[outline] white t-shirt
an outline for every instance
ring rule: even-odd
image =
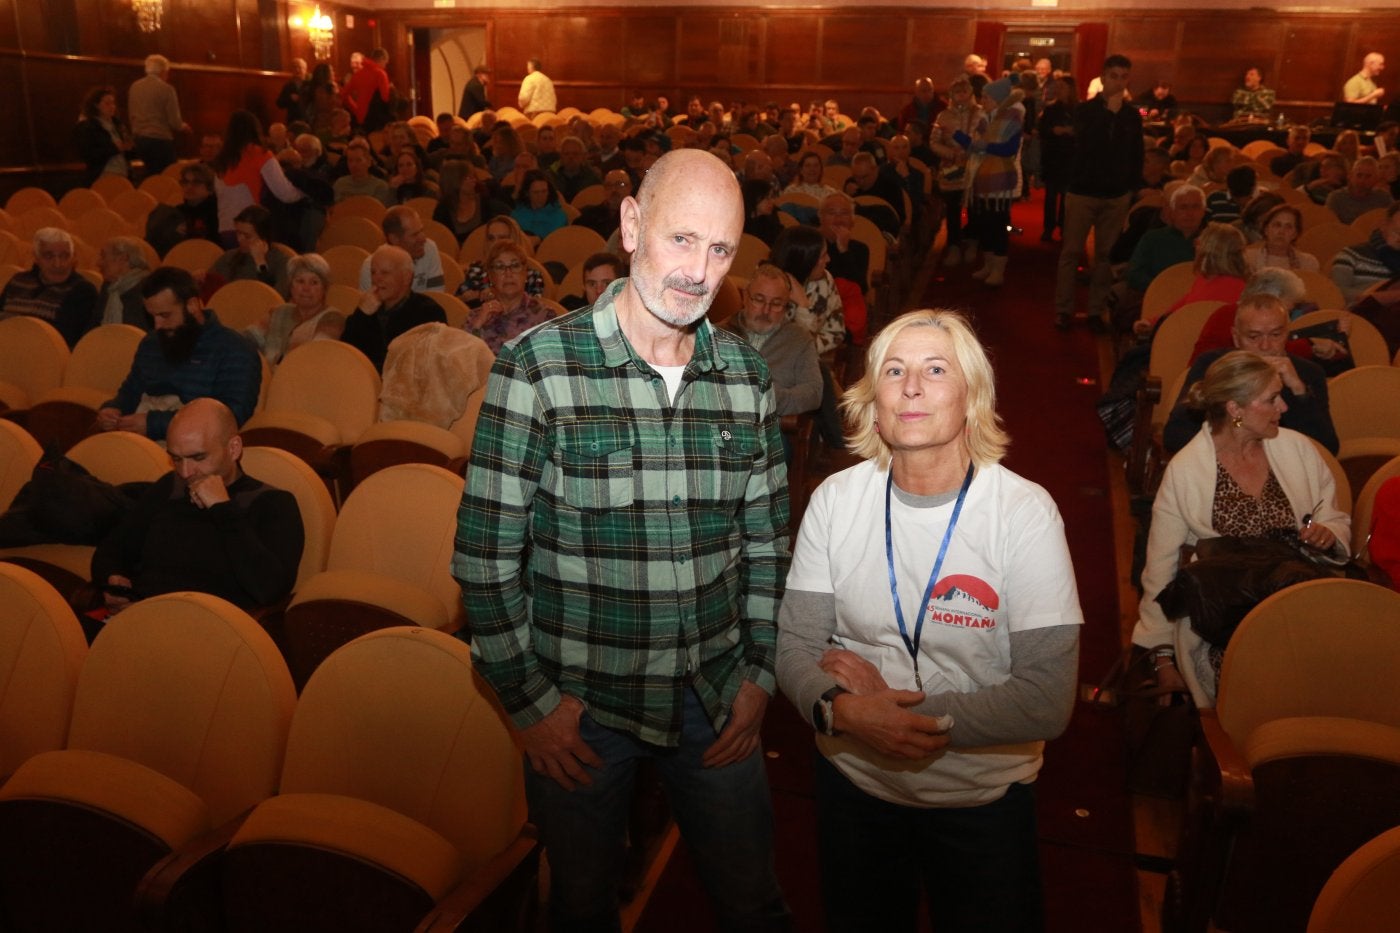
[[[1010,632],[1083,622],[1062,520],[1052,499],[1042,488],[997,465],[976,471],[925,616],[918,653],[924,693],[971,692],[1007,681],[1011,671]],[[875,664],[891,689],[916,689],[912,660],[898,629],[890,590],[885,541],[885,495],[888,473],[869,461],[830,477],[814,492],[801,527],[787,584],[788,589],[834,594],[837,618],[835,642]],[[964,806],[998,799],[1010,783],[1032,780],[1040,768],[1042,742],[979,748],[950,748],[917,762],[886,758],[851,738],[817,736],[820,749],[856,786],[878,798],[910,806]],[[896,574],[906,627],[911,638],[932,568],[954,507],[953,502],[927,509],[907,505],[890,496]]]

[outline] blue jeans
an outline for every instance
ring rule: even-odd
[[[818,753],[815,778],[823,900],[829,933],[901,933],[916,930],[919,896],[926,894],[935,930],[956,933],[1035,933],[1043,928],[1033,785],[1012,784],[1001,799],[983,805],[958,808],[922,808],[902,806],[878,799],[858,789],[823,756]]]
[[[525,764],[526,786],[531,818],[540,831],[550,865],[550,916],[554,931],[618,931],[617,889],[622,876],[624,844],[637,760],[648,757],[655,762],[673,812],[716,911],[720,929],[728,931],[788,930],[791,922],[773,869],[771,801],[762,751],[722,768],[703,768],[700,759],[717,736],[694,690],[685,690],[681,744],[675,749],[651,746],[625,734],[600,726],[586,713],[580,721],[580,736],[605,763],[601,769],[588,769],[594,783],[569,791]]]

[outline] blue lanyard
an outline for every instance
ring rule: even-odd
[[[893,477],[892,468],[887,479],[885,510],[885,537],[888,573],[895,614],[901,636],[912,659],[917,689],[923,689],[918,663],[922,630],[927,609],[974,474],[974,466],[970,463],[956,500],[950,520],[942,540],[924,595],[912,639],[909,634],[902,611],[896,576],[892,535],[891,504]]]

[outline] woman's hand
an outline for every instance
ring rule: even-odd
[[[858,739],[881,754],[904,759],[920,759],[938,751],[949,743],[948,734],[940,729],[938,718],[914,712],[908,708],[921,703],[926,696],[921,692],[885,689],[870,695],[851,693],[838,695],[833,702],[834,725],[837,730]]]
[[[1337,541],[1336,536],[1325,526],[1316,522],[1312,522],[1299,529],[1299,536],[1303,543],[1315,549],[1322,551],[1330,551]]]
[[[828,649],[823,655],[819,663],[821,669],[836,680],[841,687],[852,693],[863,695],[873,694],[890,688],[876,667],[870,661],[847,649]]]
[[[1173,660],[1166,658],[1160,658],[1155,669],[1155,676],[1157,687],[1160,692],[1157,703],[1163,706],[1172,706],[1172,693],[1189,692],[1187,687]]]

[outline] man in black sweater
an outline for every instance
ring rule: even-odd
[[[1074,312],[1077,269],[1084,256],[1088,232],[1094,230],[1095,244],[1088,309],[1090,326],[1103,325],[1111,279],[1110,254],[1128,213],[1133,191],[1138,187],[1143,163],[1143,134],[1141,118],[1126,90],[1132,63],[1122,55],[1111,55],[1105,60],[1101,78],[1104,90],[1097,96],[1074,109],[1074,152],[1070,182],[1065,200],[1065,216],[1055,298],[1055,323],[1058,328],[1067,329]]]
[[[414,263],[409,253],[398,246],[385,245],[378,248],[370,258],[370,288],[364,292],[359,305],[347,320],[341,339],[362,351],[381,373],[389,344],[397,337],[421,323],[446,322],[445,314],[439,305],[426,295],[413,291]]]
[[[221,401],[202,397],[185,405],[170,422],[166,437],[173,470],[154,483],[121,522],[96,549],[92,562],[92,580],[103,589],[107,611],[117,613],[132,601],[169,592],[190,590],[218,596],[248,611],[278,603],[292,593],[305,537],[299,509],[293,494],[266,485],[241,471],[242,443],[233,414]]]

